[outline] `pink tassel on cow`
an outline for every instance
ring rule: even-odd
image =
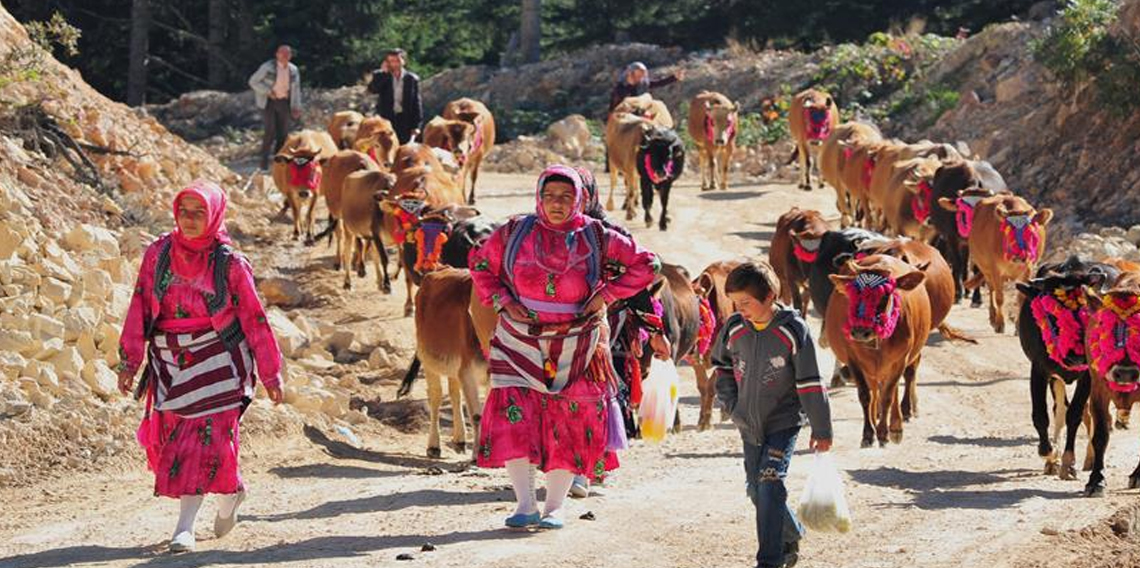
[[[1093,315],[1087,333],[1090,365],[1097,375],[1103,378],[1111,390],[1122,393],[1134,392],[1140,388],[1140,383],[1124,384],[1117,383],[1108,378],[1108,373],[1114,365],[1124,360],[1127,355],[1133,362],[1140,362],[1140,297],[1134,296],[1122,297],[1110,294],[1104,297],[1103,307]]]
[[[1038,224],[1033,221],[1031,217],[1024,215],[1008,216],[1002,224],[1003,244],[1003,254],[1005,259],[1010,261],[1017,260],[1033,263],[1037,261],[1040,253],[1040,234],[1038,230]]]
[[[1066,292],[1057,290],[1058,297],[1043,295],[1038,296],[1031,301],[1030,307],[1035,321],[1040,331],[1049,358],[1063,368],[1072,371],[1084,371],[1088,369],[1088,364],[1074,365],[1066,364],[1065,359],[1071,354],[1085,356],[1084,333],[1089,321],[1089,315],[1082,293],[1078,291]],[[1069,296],[1078,296],[1075,299]]]
[[[924,224],[930,217],[932,210],[932,201],[933,191],[927,180],[921,180],[918,185],[918,192],[911,200],[911,207],[914,217],[920,224]]]
[[[299,165],[294,162],[289,162],[289,184],[295,186],[304,187],[315,192],[319,191],[319,187],[322,175],[322,173],[314,158],[303,165]]]
[[[856,328],[872,329],[878,338],[883,339],[889,338],[893,334],[901,315],[901,294],[898,289],[895,279],[888,276],[866,272],[857,274],[854,280],[847,284],[848,316],[844,326],[845,336],[853,340],[852,331]],[[887,313],[879,313],[878,308],[883,298],[890,296]]]

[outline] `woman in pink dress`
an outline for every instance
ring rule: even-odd
[[[240,417],[254,395],[255,380],[260,379],[273,403],[282,402],[280,381],[281,355],[254,285],[250,263],[232,248],[224,224],[227,199],[222,189],[212,182],[196,181],[176,195],[173,205],[176,228],[156,240],[146,249],[120,339],[119,388],[125,394],[130,391],[139,368],[144,368],[136,396],[146,396],[147,411],[137,435],[146,452],[149,468],[155,475],[155,494],[180,499],[181,511],[170,545],[172,553],[194,550],[194,521],[206,493],[220,493],[219,508],[214,525],[215,536],[222,537],[233,528],[245,491],[238,468]]]
[[[607,451],[607,389],[614,378],[606,347],[605,304],[636,294],[651,283],[660,265],[655,255],[582,212],[586,195],[580,174],[568,166],[549,166],[537,183],[537,213],[513,218],[471,254],[472,277],[482,303],[494,306],[501,316],[491,342],[490,363],[492,388],[483,411],[477,460],[480,467],[506,467],[519,505],[515,513],[505,521],[508,527],[558,529],[564,525],[563,503],[576,473],[597,480],[618,465],[612,453]],[[547,496],[544,513],[539,514],[534,481],[535,467],[546,473]]]

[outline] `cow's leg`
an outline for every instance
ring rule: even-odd
[[[708,151],[701,145],[698,149],[698,170],[700,174],[701,184],[701,191],[705,191],[709,189],[710,185],[708,180],[711,174],[711,158]]]
[[[836,359],[830,384],[830,388],[840,388],[846,386],[846,382],[845,379],[850,378],[851,368],[842,364],[842,363]]]
[[[651,227],[653,220],[652,209],[654,198],[654,186],[647,176],[639,178],[640,186],[641,203],[644,211],[644,219],[647,228]]]
[[[1047,372],[1037,364],[1033,364],[1031,368],[1030,387],[1032,414],[1032,420],[1038,435],[1039,441],[1038,453],[1040,457],[1045,458],[1044,475],[1053,475],[1057,473],[1057,461],[1054,449],[1049,434],[1049,414],[1047,408],[1048,383],[1050,379]]]
[[[711,421],[712,405],[715,394],[715,390],[712,379],[709,375],[708,370],[707,361],[705,357],[699,357],[694,360],[693,368],[696,376],[698,389],[700,396],[700,413],[697,428],[699,432],[706,431],[711,428]]]
[[[921,353],[918,358],[904,369],[904,387],[905,391],[902,401],[902,417],[904,421],[908,421],[912,418],[918,418],[917,385],[917,369],[921,362]]]
[[[719,190],[727,190],[728,186],[728,172],[732,156],[727,146],[721,148],[717,153],[720,154],[719,167],[720,178],[719,183]]]
[[[372,251],[374,263],[374,268],[376,272],[377,278],[378,289],[385,294],[391,294],[391,287],[388,269],[388,262],[387,251],[382,241],[378,232],[374,231],[371,240],[374,250]]]
[[[443,397],[442,388],[442,377],[424,367],[424,375],[427,385],[429,413],[429,436],[427,454],[428,458],[439,459],[442,455],[440,441],[440,411]]]
[[[801,171],[799,189],[806,190],[811,190],[810,174],[809,170],[811,162],[806,144],[796,140],[799,166]]]
[[[479,384],[481,376],[486,374],[486,364],[469,363],[460,368],[460,380],[462,385],[463,397],[476,439],[479,440],[482,406],[480,398]],[[472,445],[477,447],[477,443]]]
[[[1061,430],[1066,425],[1066,415],[1069,407],[1068,398],[1064,382],[1060,379],[1055,377],[1051,377],[1049,382],[1051,391],[1053,396],[1053,407],[1052,430],[1050,434],[1050,440],[1054,446],[1058,445]]]
[[[893,397],[886,384],[878,380],[873,383],[869,381],[869,388],[872,395],[874,415],[876,439],[881,447],[885,446],[888,440],[888,419]],[[898,396],[896,391],[893,396]]]
[[[659,223],[659,229],[663,231],[668,229],[668,225],[671,220],[667,210],[671,189],[672,181],[667,181],[661,185],[659,189],[661,205],[661,215]]]
[[[1004,334],[1004,319],[1001,311],[1004,300],[1004,292],[1002,288],[1003,283],[1000,278],[991,279],[987,278],[986,281],[989,291],[990,300],[989,305],[989,319],[992,329],[998,334]]]
[[[1091,381],[1088,375],[1084,374],[1077,381],[1072,403],[1067,410],[1065,419],[1066,427],[1066,434],[1065,443],[1060,474],[1060,478],[1066,480],[1076,480],[1075,457],[1075,440],[1082,421],[1086,414],[1087,403],[1091,388]]]
[[[354,241],[355,247],[352,258],[352,262],[358,278],[364,278],[366,275],[366,256],[369,252],[370,246],[369,242],[360,237],[354,237]]]
[[[1116,408],[1116,417],[1114,425],[1115,428],[1121,430],[1125,430],[1129,427],[1131,407],[1121,408]]]
[[[478,163],[472,162],[468,162],[470,169],[470,187],[467,202],[470,206],[476,204],[476,182],[478,175]]]
[[[466,437],[467,439],[467,425],[464,417],[463,406],[462,385],[459,377],[448,377],[449,401],[452,411],[452,448],[458,453],[463,454],[467,452]]]
[[[640,185],[640,177],[635,167],[624,174],[626,191],[625,207],[626,211],[626,220],[631,222],[634,218],[636,213],[637,202],[636,198],[638,189]]]
[[[301,207],[298,201],[299,198],[291,194],[289,198],[289,205],[292,215],[294,227],[293,235],[294,241],[300,237],[301,221]]]
[[[867,448],[873,446],[874,432],[874,427],[872,421],[872,413],[877,398],[876,394],[869,387],[861,370],[853,366],[849,366],[850,371],[854,377],[858,392],[858,397],[863,411],[864,423],[861,444],[861,448]]]
[[[1093,426],[1091,410],[1091,403],[1086,403],[1082,419],[1086,432],[1086,436],[1089,440],[1086,444],[1086,454],[1082,469],[1084,471],[1091,471],[1094,461],[1094,449],[1091,441],[1093,434]]]
[[[609,158],[608,151],[607,154],[608,171],[610,176],[610,189],[606,207],[606,211],[613,211],[615,207],[614,195],[618,182],[618,171],[616,166],[613,161]]]
[[[358,245],[356,237],[347,230],[343,228],[344,232],[342,237],[344,241],[344,247],[342,251],[341,264],[344,271],[344,277],[343,288],[347,290],[351,289],[351,272],[353,264],[352,258],[356,251]]]
[[[343,256],[343,241],[341,227],[344,223],[338,223],[338,226],[334,228],[333,233],[329,238],[335,238],[335,251],[333,269],[336,271],[340,270]]]
[[[1092,413],[1093,427],[1092,443],[1094,454],[1093,466],[1084,493],[1087,497],[1102,497],[1105,489],[1104,466],[1104,459],[1110,435],[1110,427],[1109,399],[1105,393],[1093,393],[1090,401],[1090,405]]]
[[[972,308],[980,308],[983,303],[980,285],[978,286],[974,286],[972,290],[971,305]],[[966,249],[963,254],[963,262],[966,267],[970,267],[970,258],[968,249]],[[980,274],[980,270],[976,265],[971,268],[976,275]]]
[[[314,212],[317,201],[315,195],[308,200],[308,206],[305,215],[305,246],[312,246],[316,243],[313,238]]]
[[[888,382],[889,388],[890,407],[889,412],[889,425],[888,438],[890,442],[896,444],[901,443],[903,436],[903,417],[900,406],[900,402],[898,378]]]

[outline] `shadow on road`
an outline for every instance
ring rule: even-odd
[[[380,470],[357,466],[334,464],[317,463],[295,466],[270,468],[269,473],[285,479],[304,478],[347,479],[362,479],[403,475],[403,472]]]
[[[932,442],[949,445],[966,445],[995,448],[1016,447],[1035,444],[1036,440],[1030,437],[1006,438],[1000,438],[991,436],[972,438],[962,438],[950,435],[941,435],[939,436],[932,436],[926,439]]]
[[[509,501],[513,499],[511,491],[503,489],[488,491],[462,491],[452,492],[433,489],[427,489],[390,494],[369,496],[355,499],[326,502],[304,511],[263,515],[243,515],[243,519],[251,521],[272,522],[334,518],[342,515],[381,512],[390,512],[418,506],[461,506]]]
[[[303,429],[304,435],[315,444],[322,447],[327,454],[337,459],[351,459],[375,463],[379,463],[401,467],[416,469],[438,468],[444,466],[461,466],[463,463],[450,463],[445,461],[423,458],[406,454],[394,453],[386,453],[357,448],[345,442],[331,439],[318,429],[310,425],[306,425]]]

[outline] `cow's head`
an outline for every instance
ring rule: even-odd
[[[681,175],[684,165],[684,152],[683,145],[675,133],[671,130],[653,126],[644,133],[638,152],[639,168],[644,171],[654,185],[674,180]]]
[[[995,206],[995,213],[999,219],[1002,234],[1003,254],[1005,260],[1018,263],[1036,264],[1041,252],[1041,241],[1044,228],[1051,220],[1053,216],[1052,210],[1047,208],[1037,211],[1021,197],[1007,195]]]
[[[348,149],[353,148],[355,142],[364,116],[354,111],[341,111],[334,114],[328,129],[339,149]]]
[[[478,130],[474,124],[460,120],[447,120],[444,125],[444,133],[442,149],[449,151],[454,157],[458,165],[462,167],[476,146],[476,138]]]
[[[303,137],[299,143],[291,147],[284,148],[273,157],[275,162],[286,164],[287,168],[287,183],[290,191],[294,191],[300,199],[305,200],[312,198],[318,191],[322,174],[322,168],[328,157],[321,154],[321,148],[307,137]]]
[[[1039,330],[1049,358],[1063,368],[1072,371],[1083,371],[1088,368],[1086,355],[1085,334],[1089,319],[1086,289],[1099,290],[1120,274],[1114,266],[1087,263],[1072,255],[1064,263],[1053,263],[1042,266],[1035,277],[1027,282],[1019,282],[1015,285],[1029,303],[1033,319]]]
[[[1086,345],[1090,369],[1095,377],[1106,381],[1111,390],[1121,393],[1131,393],[1140,389],[1140,273],[1128,272],[1122,274],[1106,293],[1100,294],[1090,290],[1086,290],[1090,312],[1086,338]]]
[[[797,231],[793,230],[790,233],[793,243],[793,253],[799,261],[806,263],[813,263],[818,259],[820,246],[824,235],[828,232],[828,228],[824,222],[822,225],[813,222],[801,230]]]
[[[936,157],[919,158],[899,165],[910,168],[903,183],[904,187],[911,193],[911,212],[917,222],[924,225],[929,225],[930,217],[933,210],[933,179],[941,164],[941,160]]]
[[[836,291],[846,296],[848,303],[847,319],[844,324],[844,330],[848,339],[877,347],[881,341],[889,338],[893,335],[901,316],[903,292],[914,289],[922,285],[925,275],[922,271],[893,258],[873,254],[858,261],[849,261],[843,274],[834,274],[830,276]]]
[[[356,150],[369,155],[382,169],[391,170],[394,166],[399,145],[396,134],[389,121],[381,117],[369,117],[362,122],[357,132],[354,146]]]
[[[713,146],[725,146],[736,138],[739,105],[731,102],[727,105],[721,104],[715,104],[711,101],[705,101],[704,105],[705,109],[705,135],[707,144]]]
[[[835,118],[832,113],[836,107],[832,97],[828,94],[820,92],[812,92],[804,102],[804,123],[808,142],[813,145],[818,145],[830,136],[833,122]]]
[[[994,196],[992,191],[976,186],[959,191],[956,198],[943,197],[938,199],[939,206],[946,210],[956,214],[956,224],[958,233],[961,238],[968,238],[972,231],[975,208],[983,199]]]

